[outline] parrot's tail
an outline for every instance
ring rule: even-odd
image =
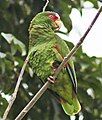
[[[81,110],[81,106],[76,96],[74,99],[73,97],[73,101],[72,104],[69,104],[68,102],[61,100],[61,104],[63,109],[66,114],[72,116],[70,115],[75,115],[76,114]]]

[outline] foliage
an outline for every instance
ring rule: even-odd
[[[0,0],[0,34],[1,32],[0,39],[0,116],[2,117],[3,113],[5,110],[7,106],[7,101],[4,95],[5,94],[6,96],[11,94],[14,89],[19,73],[20,70],[23,64],[23,62],[27,54],[26,54],[28,50],[28,27],[33,16],[42,10],[43,7],[45,2],[42,0],[24,0],[15,0],[17,1],[11,0]],[[94,58],[96,57],[89,58],[86,54],[82,53],[81,47],[73,58],[75,62],[75,67],[77,72],[78,86],[78,96],[82,105],[82,110],[79,115],[76,116],[76,120],[79,119],[79,116],[82,115],[84,116],[84,120],[101,120],[102,118],[102,92],[101,94],[102,88],[102,58]],[[56,102],[56,98],[47,91],[43,96],[37,103],[29,113],[25,116],[24,120],[26,120],[29,118],[33,120],[33,119],[40,120],[42,119],[47,120],[69,120],[70,118],[69,116],[65,115],[65,114],[62,109],[58,102]],[[22,83],[20,87],[19,92],[17,98],[9,115],[9,120],[13,120],[22,109],[29,101],[36,92],[38,91],[42,84],[35,74],[33,75],[32,71],[29,65],[28,65],[25,72]],[[70,11],[71,13],[72,8],[76,8],[81,11],[83,4],[84,0],[83,1],[79,0],[74,1],[68,0],[50,0],[50,3],[46,10],[52,10],[59,13],[68,31],[70,31],[72,27],[70,18],[69,17]],[[91,1],[94,5],[94,7],[98,8],[97,0],[88,0]],[[87,91],[91,91],[92,94],[88,94],[89,92]],[[68,43],[70,44],[70,48],[72,48],[72,44]]]

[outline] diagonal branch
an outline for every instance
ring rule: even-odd
[[[102,10],[102,5],[95,17],[92,22],[88,28],[85,33],[79,41],[75,47],[73,47],[73,48],[70,52],[64,59],[58,68],[55,72],[56,73],[52,76],[55,78],[56,78],[61,70],[64,66],[76,52],[82,44],[87,35],[96,21],[98,17]],[[50,84],[50,83],[48,80],[36,94],[32,99],[27,105],[20,113],[16,118],[15,120],[21,120],[26,114],[34,105],[38,100],[41,96],[47,89]]]
[[[22,81],[22,77],[24,73],[24,71],[29,59],[29,53],[25,60],[22,68],[19,75],[16,86],[12,95],[11,94],[11,98],[7,107],[5,111],[3,116],[3,120],[6,120],[10,110],[16,98],[20,85],[21,81]]]
[[[22,68],[19,75],[16,85],[16,86],[13,93],[12,92],[11,98],[7,107],[5,111],[3,116],[3,120],[6,120],[10,110],[16,98],[20,85],[21,81],[22,81],[22,77],[24,73],[24,71],[29,60],[29,56],[31,52],[30,52],[26,58]],[[44,12],[46,8],[49,3],[49,0],[46,0],[46,2],[43,8],[43,12]]]

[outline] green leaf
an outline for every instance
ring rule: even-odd
[[[88,0],[89,1],[92,3],[93,3],[94,7],[97,8],[98,8],[98,0]],[[84,0],[86,1],[88,1],[86,0]]]
[[[61,9],[60,7],[61,11],[65,11],[63,12],[62,13],[61,18],[65,26],[68,30],[68,33],[72,28],[72,23],[70,18],[69,15],[71,12],[71,8],[72,7],[68,6],[68,1],[66,0],[62,0],[64,1],[60,1]]]
[[[2,32],[1,34],[9,44],[13,43],[15,45],[17,46],[15,47],[19,46],[22,53],[22,56],[26,55],[26,52],[25,45],[14,36],[11,34],[7,34]],[[12,48],[14,51],[14,46],[12,46]],[[12,54],[15,54],[15,50],[14,53]],[[19,51],[19,48],[18,49]],[[12,52],[13,52],[13,51],[12,51]]]
[[[22,42],[15,38],[14,39],[14,44],[17,45],[21,48],[22,52],[22,56],[26,55],[26,51],[25,46]]]
[[[6,56],[6,54],[1,52],[0,53],[0,58],[5,58]]]
[[[7,9],[8,6],[9,8],[10,2],[9,0],[0,0],[0,9],[2,10],[3,9]]]
[[[0,95],[0,118],[2,116],[7,106],[7,100]]]
[[[78,91],[79,95],[79,99],[80,99],[84,106],[89,106],[89,108],[92,104],[93,100],[91,96],[89,96],[85,90],[81,88],[79,88]]]
[[[13,35],[11,34],[6,34],[2,32],[1,34],[9,44],[11,44],[13,40]]]
[[[1,73],[4,74],[5,72],[5,66],[6,68],[4,60],[2,58],[0,61]]]

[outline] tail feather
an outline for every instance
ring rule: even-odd
[[[73,102],[72,104],[67,103],[69,102],[63,101],[61,103],[62,107],[64,111],[66,114],[72,116],[70,115],[75,115],[76,114],[81,110],[81,106],[77,98],[75,98],[74,97]]]

